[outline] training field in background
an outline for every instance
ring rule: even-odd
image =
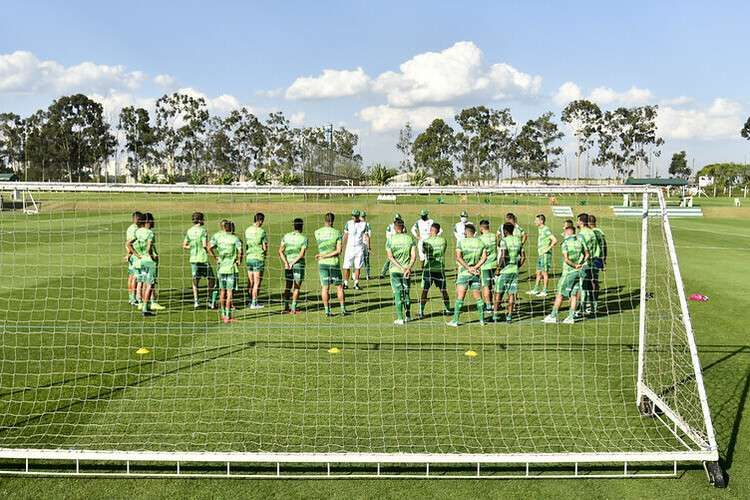
[[[39,214],[0,213],[0,313],[3,317],[0,369],[0,448],[248,452],[517,453],[681,451],[686,447],[661,421],[640,416],[635,405],[640,302],[641,218],[613,218],[611,206],[622,204],[622,195],[556,195],[557,204],[595,214],[609,242],[609,259],[602,277],[601,314],[573,325],[543,325],[540,320],[551,310],[552,292],[547,299],[530,298],[536,254],[535,213],[545,213],[548,225],[561,241],[562,218],[553,217],[547,196],[507,195],[399,196],[395,202],[378,202],[375,196],[301,196],[105,193],[38,193]],[[747,306],[748,209],[729,208],[727,200],[704,201],[705,218],[671,219],[686,291],[708,294],[711,301],[690,306],[720,450],[736,491],[748,486],[747,421],[742,418],[750,380],[744,311]],[[473,223],[487,217],[495,231],[507,212],[514,212],[528,235],[528,261],[520,275],[518,312],[513,323],[479,325],[472,298],[466,300],[460,329],[446,327],[438,292],[431,289],[426,319],[396,327],[389,280],[377,278],[385,258],[385,228],[397,211],[410,227],[423,207],[442,225],[449,244],[447,263],[451,303],[455,294],[452,228],[463,208]],[[222,325],[215,310],[193,310],[188,255],[180,246],[194,210],[204,211],[210,236],[224,217],[234,221],[241,239],[256,210],[265,213],[270,246],[260,300],[265,309],[246,309],[246,271],[241,267],[234,325]],[[346,290],[350,316],[325,318],[320,300],[313,230],[323,225],[323,213],[333,211],[340,229],[354,208],[366,210],[373,230],[371,276],[360,291]],[[166,310],[145,320],[127,301],[124,239],[132,210],[153,212],[160,261],[158,295]],[[282,268],[275,250],[294,217],[303,217],[310,242],[300,316],[281,315]],[[667,257],[661,243],[649,247],[649,313],[656,336],[674,335],[679,315]],[[648,483],[675,493],[690,483],[710,494],[702,469],[688,469],[676,480],[597,483],[597,491],[616,497]],[[680,377],[691,370],[656,353],[650,367],[659,377]],[[411,289],[412,316],[416,316],[421,273],[415,273]],[[554,250],[553,288],[561,270],[559,246]],[[268,492],[284,492],[285,483],[262,483]],[[358,486],[327,483],[332,494]],[[470,484],[436,486],[425,484],[419,488],[471,488]],[[144,493],[158,494],[158,482],[148,482]],[[689,395],[679,401],[696,418]],[[555,487],[577,491],[581,483],[569,482]],[[528,487],[550,492],[548,483],[536,483]],[[368,483],[368,495],[386,487]],[[222,493],[241,485],[218,485]],[[492,484],[478,486],[489,494]]]

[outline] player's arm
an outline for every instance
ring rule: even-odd
[[[147,240],[146,253],[148,255],[153,259],[155,260],[154,257],[152,250],[153,248],[153,237]]]
[[[473,271],[471,267],[465,262],[462,255],[462,251],[458,248],[457,247],[455,254],[456,263],[457,263],[459,267],[462,267],[469,272],[475,275],[476,271]]]
[[[410,251],[410,259],[408,267],[404,270],[404,274],[407,278],[410,276],[412,268],[416,260],[417,253],[415,245],[412,245]]]
[[[188,250],[190,249],[189,241],[187,236],[184,237],[182,244],[182,248]]]
[[[421,237],[418,227],[417,223],[414,223],[414,224],[411,229],[411,232],[413,236],[419,240]]]
[[[602,259],[603,267],[606,267],[606,263],[608,254],[608,248],[606,238],[602,232],[601,241],[601,245]]]
[[[304,258],[306,252],[307,246],[308,245],[303,245],[305,246],[302,246],[299,254],[293,261],[289,262],[289,266],[290,268],[294,266],[297,263]]]
[[[486,248],[482,250],[482,255],[480,259],[475,266],[473,266],[474,270],[478,273],[482,265],[486,262],[487,258],[487,252]]]
[[[524,231],[522,237],[522,241],[521,245],[524,246],[528,239],[528,232]]]
[[[135,241],[135,239],[131,239],[126,243],[126,247],[128,251],[128,255],[133,255],[137,258],[141,258],[141,257],[135,250],[133,246],[133,244]]]
[[[327,253],[319,253],[315,256],[316,260],[333,257],[339,255],[340,255],[342,247],[342,242],[339,238],[337,241],[335,249]]]
[[[505,267],[507,258],[507,253],[505,247],[501,246],[498,255],[498,266],[497,266],[495,274],[499,274],[501,269]]]
[[[575,269],[580,269],[582,266],[582,264],[576,263],[570,260],[568,256],[568,254],[566,250],[562,250],[564,251],[562,253],[564,262]]]
[[[214,260],[218,261],[218,256],[215,252],[214,250],[215,246],[216,246],[214,241],[210,241],[208,244],[207,249],[208,253],[214,258]]]
[[[552,250],[552,248],[556,246],[558,242],[558,240],[550,231],[550,239],[551,241],[549,246],[548,251]]]
[[[521,247],[520,259],[519,263],[519,267],[522,267],[526,261],[526,254],[524,249],[522,248]]]
[[[390,248],[386,248],[386,255],[392,266],[396,266],[394,267],[403,271],[404,269],[400,263],[395,259],[392,252]]]

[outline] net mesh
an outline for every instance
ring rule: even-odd
[[[677,436],[659,420],[640,416],[635,401],[639,327],[641,218],[613,217],[610,206],[622,203],[622,195],[551,193],[556,204],[595,214],[608,240],[609,257],[602,275],[598,316],[570,325],[541,323],[551,308],[561,269],[560,246],[555,247],[548,298],[530,297],[537,255],[534,215],[544,213],[555,237],[561,241],[562,218],[552,217],[552,197],[516,194],[400,196],[395,201],[378,202],[375,195],[346,196],[241,194],[63,193],[35,192],[40,212],[32,217],[13,211],[0,213],[0,314],[3,318],[0,348],[0,448],[89,449],[171,451],[455,453],[533,453],[679,451],[698,446]],[[398,211],[410,228],[422,208],[442,224],[448,245],[446,264],[451,307],[455,299],[454,224],[464,209],[472,222],[489,219],[493,233],[509,211],[529,235],[512,323],[479,325],[473,297],[467,295],[459,329],[447,327],[439,291],[430,289],[425,318],[397,327],[390,281],[379,277],[385,258],[385,229]],[[698,433],[705,430],[661,218],[649,219],[646,382]],[[218,230],[218,220],[233,219],[241,239],[255,212],[264,212],[270,245],[260,292],[261,309],[248,309],[245,268],[241,267],[232,325],[220,323],[217,311],[206,308],[205,280],[201,282],[200,308],[194,309],[188,255],[181,247],[193,211],[204,211],[209,236]],[[313,230],[323,225],[322,214],[333,211],[340,229],[354,208],[367,211],[372,234],[368,281],[362,270],[361,290],[346,289],[349,316],[323,315]],[[159,253],[158,302],[167,309],[145,319],[126,300],[125,232],[133,210],[153,212]],[[276,251],[294,216],[304,218],[309,247],[298,315],[281,315],[284,273]],[[412,316],[416,316],[422,276],[417,271],[411,281]]]

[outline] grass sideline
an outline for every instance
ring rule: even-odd
[[[728,466],[731,477],[729,490],[721,495],[741,496],[748,491],[748,435],[747,422],[742,419],[750,378],[750,351],[742,332],[741,302],[735,299],[743,296],[748,287],[735,271],[744,263],[742,256],[750,234],[743,231],[742,218],[709,218],[672,221],[688,293],[698,291],[712,297],[709,303],[691,305],[709,395],[722,454]],[[442,496],[495,496],[499,494],[570,497],[585,494],[592,497],[641,496],[643,492],[658,489],[663,497],[712,496],[719,494],[707,485],[702,470],[690,470],[677,480],[538,481],[487,481],[483,482],[463,481],[290,481],[148,480],[120,480],[38,479],[16,478],[0,479],[0,493],[27,496],[131,496],[132,492],[151,497],[166,496],[225,496],[246,494],[250,487],[259,496],[278,497],[301,496],[361,497]],[[705,272],[707,255],[717,254],[726,261],[720,268],[712,267],[710,273]],[[382,231],[378,217],[385,215],[375,212],[374,231]],[[535,207],[529,210],[520,205],[516,211],[533,213]],[[733,211],[746,217],[746,208]],[[482,204],[472,207],[480,211]]]

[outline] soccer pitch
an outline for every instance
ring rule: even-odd
[[[376,452],[502,453],[503,452],[595,451],[614,446],[621,450],[664,450],[678,445],[667,429],[635,412],[635,359],[638,342],[640,220],[612,219],[609,206],[621,201],[620,197],[578,196],[557,200],[596,215],[611,244],[609,265],[603,281],[605,311],[599,318],[564,327],[540,324],[552,300],[529,299],[529,265],[521,276],[517,322],[480,327],[470,299],[458,330],[446,328],[442,305],[433,289],[426,319],[397,328],[388,280],[363,281],[363,291],[347,291],[352,316],[325,318],[320,301],[315,262],[309,258],[300,316],[280,315],[281,264],[274,253],[293,216],[303,217],[307,236],[322,224],[322,213],[333,210],[341,227],[353,208],[366,208],[374,233],[372,275],[378,275],[384,258],[383,231],[395,211],[411,222],[426,207],[449,234],[461,208],[469,211],[474,222],[487,216],[495,229],[506,210],[517,214],[528,232],[532,268],[536,233],[530,224],[537,212],[547,213],[549,226],[559,235],[561,219],[552,218],[547,205],[526,197],[455,197],[438,204],[435,197],[400,197],[397,205],[377,203],[374,197],[322,199],[159,195],[137,198],[135,195],[44,195],[41,214],[34,217],[2,214],[0,309],[7,312],[2,343],[2,405],[4,407],[0,447],[246,451],[350,451],[358,448]],[[748,348],[743,344],[739,297],[747,287],[736,272],[750,233],[740,217],[746,209],[706,208],[706,218],[672,221],[687,290],[711,295],[711,302],[692,306],[707,386],[722,451],[733,477],[732,492],[743,486],[734,458],[741,445],[742,408],[748,391]],[[192,308],[188,256],[179,248],[193,210],[203,210],[210,235],[221,218],[233,219],[241,236],[256,210],[264,212],[271,241],[265,282],[260,297],[266,309],[248,311],[243,293],[232,325],[221,324],[215,311]],[[161,264],[159,277],[159,301],[168,308],[153,318],[144,319],[125,301],[124,229],[130,224],[129,211],[139,209],[154,212]],[[261,483],[258,491],[280,496],[327,493],[336,496],[403,495],[404,491],[492,494],[499,486],[392,483]],[[170,492],[227,494],[248,484],[229,483],[212,486],[208,479],[181,486]],[[710,495],[702,470],[689,470],[680,480],[655,483],[662,490],[679,492],[688,482]],[[634,494],[649,481],[598,483],[592,487],[605,496]],[[571,495],[584,487],[574,482],[523,486],[539,493],[568,490]],[[81,494],[107,494],[120,481],[81,483]],[[412,280],[412,312],[415,313],[419,279]],[[7,487],[27,483],[15,478],[0,482]],[[164,484],[145,482],[156,496]],[[449,278],[455,278],[455,264],[449,259]],[[707,261],[723,260],[706,273]],[[134,352],[141,346],[151,351],[142,357]],[[479,354],[469,359],[464,353],[471,348]]]

